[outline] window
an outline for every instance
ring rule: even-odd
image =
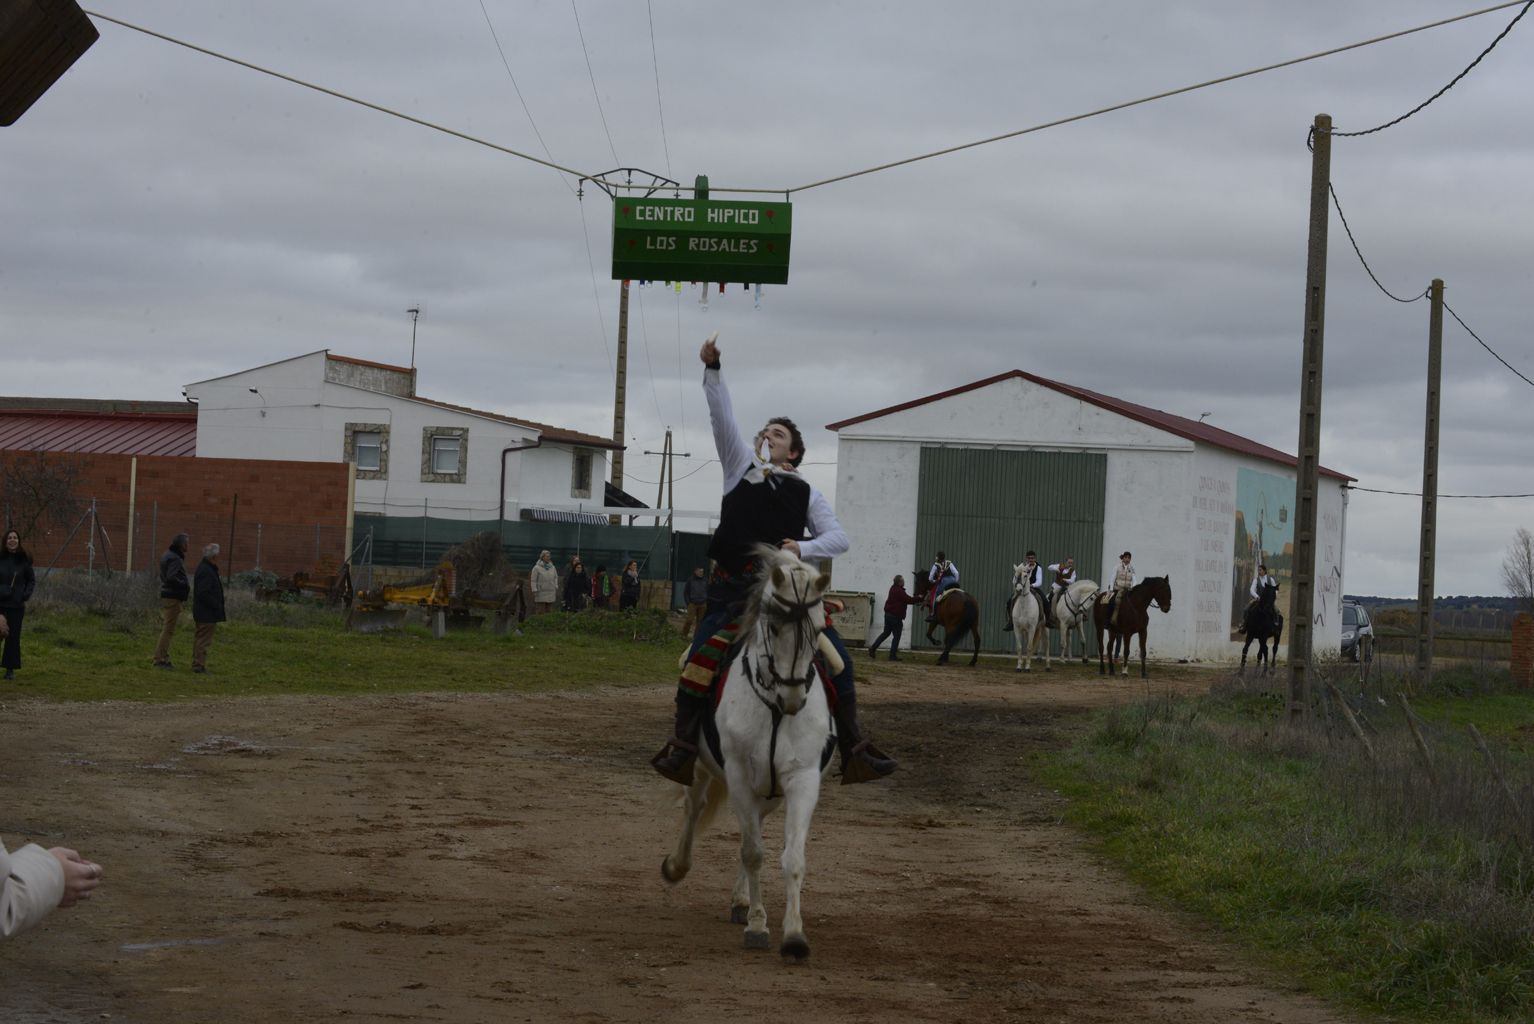
[[[575,498],[590,499],[592,494],[592,482],[593,452],[588,449],[575,448],[572,453],[572,469],[571,496]]]
[[[358,431],[353,436],[354,461],[359,471],[378,472],[381,468],[382,436],[379,432],[369,431]]]
[[[451,475],[459,473],[461,445],[461,438],[454,436],[434,435],[431,440],[431,470],[433,474]]]
[[[343,460],[354,464],[358,480],[385,480],[388,476],[387,472],[389,459],[389,424],[367,423],[348,423],[345,428]]]
[[[428,483],[466,483],[466,472],[468,460],[468,428],[456,427],[428,426],[422,432],[421,465],[421,481]]]

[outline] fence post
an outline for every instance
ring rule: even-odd
[[[256,568],[261,568],[262,550],[262,537],[263,525],[260,523],[256,524],[257,531],[256,552]]]
[[[1534,616],[1527,612],[1520,612],[1515,615],[1511,630],[1511,644],[1509,664],[1513,685],[1522,689],[1534,688]]]
[[[423,570],[426,565],[426,554],[427,532],[429,517],[429,498],[423,498],[423,514],[420,556],[420,566]]]

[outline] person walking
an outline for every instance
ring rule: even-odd
[[[533,598],[533,613],[538,616],[552,611],[558,597],[559,583],[558,572],[552,563],[550,551],[544,549],[530,572],[530,582]]]
[[[578,555],[572,559],[567,568],[564,591],[564,610],[568,612],[578,612],[584,609],[589,599],[591,582]]]
[[[620,588],[620,611],[628,610],[636,608],[640,600],[642,590],[638,562],[630,559],[622,574]]]
[[[868,647],[869,657],[875,658],[878,649],[887,637],[892,637],[889,660],[900,660],[898,654],[907,608],[921,600],[906,593],[903,575],[896,575],[890,588],[883,608],[884,620],[884,630]]]
[[[160,560],[159,567],[160,593],[163,623],[153,660],[154,667],[171,670],[170,646],[177,627],[183,605],[190,595],[190,587],[184,559],[189,545],[189,534],[178,533]]]
[[[6,626],[0,664],[4,669],[4,680],[12,680],[21,665],[21,653],[20,644],[25,605],[32,595],[35,587],[35,576],[32,559],[21,543],[18,530],[12,529],[6,531],[3,542],[0,546],[0,613]]]
[[[691,638],[703,620],[706,613],[708,586],[704,567],[694,567],[693,573],[683,586],[683,599],[686,606],[686,616],[681,631],[683,636]]]
[[[218,623],[226,621],[224,593],[217,561],[221,549],[217,543],[205,546],[202,559],[196,569],[194,578],[192,615],[195,625],[192,665],[192,671],[199,674],[206,673],[206,659]]]

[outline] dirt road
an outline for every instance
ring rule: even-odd
[[[0,1018],[13,1024],[321,1021],[651,1021],[936,1022],[1021,1021],[1323,1024],[1344,1019],[1245,962],[1194,922],[1148,903],[1060,824],[1061,798],[1019,778],[1018,764],[1089,704],[1132,701],[1146,692],[1139,679],[1106,681],[1077,672],[1017,677],[1010,670],[916,667],[876,662],[861,689],[865,718],[903,770],[880,784],[826,787],[812,834],[804,906],[812,957],[801,967],[741,947],[741,928],[726,921],[738,850],[730,818],[703,840],[692,876],[669,889],[657,871],[676,827],[667,787],[644,766],[667,726],[671,692],[664,686],[539,696],[489,695],[361,699],[265,699],[156,705],[56,705],[8,699],[0,708],[0,832],[75,847],[107,866],[107,880],[91,904],[54,914],[37,930],[0,947]],[[775,940],[782,907],[772,819],[765,887]],[[1156,685],[1198,688],[1205,680],[1163,670]]]

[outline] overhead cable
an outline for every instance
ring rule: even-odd
[[[1410,298],[1403,298],[1395,295],[1383,286],[1364,257],[1354,235],[1340,206],[1340,202],[1332,185],[1328,181],[1328,188],[1331,194],[1333,202],[1350,241],[1361,263],[1371,279],[1379,290],[1388,297],[1397,302],[1409,304],[1422,299],[1428,295],[1428,289]]]
[[[572,11],[574,15],[579,39],[581,44],[599,115],[603,125],[615,165],[621,162],[618,158],[606,117],[601,103],[599,91],[595,79],[576,4],[576,0],[571,0]]]
[[[1468,333],[1484,348],[1509,370],[1525,382],[1534,387],[1534,381],[1515,368],[1493,349],[1461,319],[1446,302],[1443,307],[1460,325]]]
[[[530,109],[521,91],[483,0],[478,0],[495,46],[530,125],[551,164],[554,158],[546,142],[537,127]],[[561,176],[560,180],[573,195],[576,191],[565,178]]]
[[[655,39],[653,12],[650,0],[647,0],[647,12],[649,20],[650,38],[652,49],[652,64],[656,84],[657,104],[668,178],[673,177],[668,139],[665,126],[663,105],[661,99],[661,89],[658,65],[658,56]]]
[[[1516,494],[1436,494],[1435,498],[1456,499],[1493,499],[1534,498],[1534,493],[1518,493]],[[1348,490],[1391,495],[1422,497],[1421,492],[1413,492],[1398,490],[1377,489],[1353,485],[1344,487]]]

